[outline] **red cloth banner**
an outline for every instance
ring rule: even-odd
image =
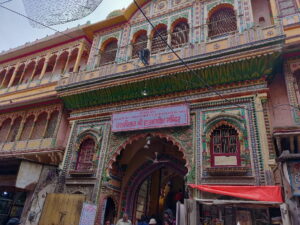
[[[189,186],[196,189],[207,192],[223,195],[231,196],[246,199],[254,200],[258,201],[275,202],[283,202],[281,191],[281,187],[277,186],[220,186],[202,185],[198,185],[190,184]]]

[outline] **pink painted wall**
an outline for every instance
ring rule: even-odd
[[[58,131],[57,135],[57,139],[56,142],[58,147],[66,147],[68,140],[68,139],[70,132],[70,126],[69,122],[65,113],[63,113],[62,118],[60,122]]]
[[[266,26],[268,26],[272,24],[271,17],[271,13],[269,5],[268,0],[252,0],[251,3],[252,3],[253,15],[255,24],[259,25],[259,19],[260,17],[264,17],[265,21],[265,23],[261,25]]]
[[[286,86],[284,76],[283,74],[277,74],[272,82],[269,86],[270,90],[270,97],[268,102],[270,121],[271,119],[271,128],[286,127],[295,126],[294,120],[292,115],[291,108],[286,104],[290,104],[289,103]]]

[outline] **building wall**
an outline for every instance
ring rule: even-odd
[[[294,126],[295,124],[293,117],[293,110],[289,105],[289,100],[285,83],[285,78],[284,74],[277,74],[274,79],[269,86],[270,89],[269,94],[270,97],[268,102],[268,106],[270,111],[269,115],[272,122],[273,129],[274,128],[279,127],[283,128],[284,127]]]
[[[269,1],[267,0],[252,0],[251,2],[253,13],[254,21],[256,25],[270,26],[273,22],[272,19],[272,15],[270,9]],[[265,23],[260,22],[259,19],[264,17]]]

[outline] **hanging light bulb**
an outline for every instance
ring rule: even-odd
[[[144,90],[143,89],[141,93],[143,96],[147,96],[148,94],[147,90],[145,89]]]

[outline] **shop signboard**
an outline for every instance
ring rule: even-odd
[[[115,132],[128,131],[137,130],[158,128],[171,127],[185,126],[190,125],[190,119],[189,106],[186,104],[181,104],[179,105],[174,105],[158,107],[138,110],[122,112],[118,113],[114,113],[112,117],[112,131]]]
[[[83,203],[83,205],[80,220],[79,225],[94,225],[97,210],[97,206],[93,204],[85,203]]]
[[[289,162],[288,163],[288,168],[290,180],[291,185],[293,194],[295,196],[300,196],[300,161],[291,161]]]

